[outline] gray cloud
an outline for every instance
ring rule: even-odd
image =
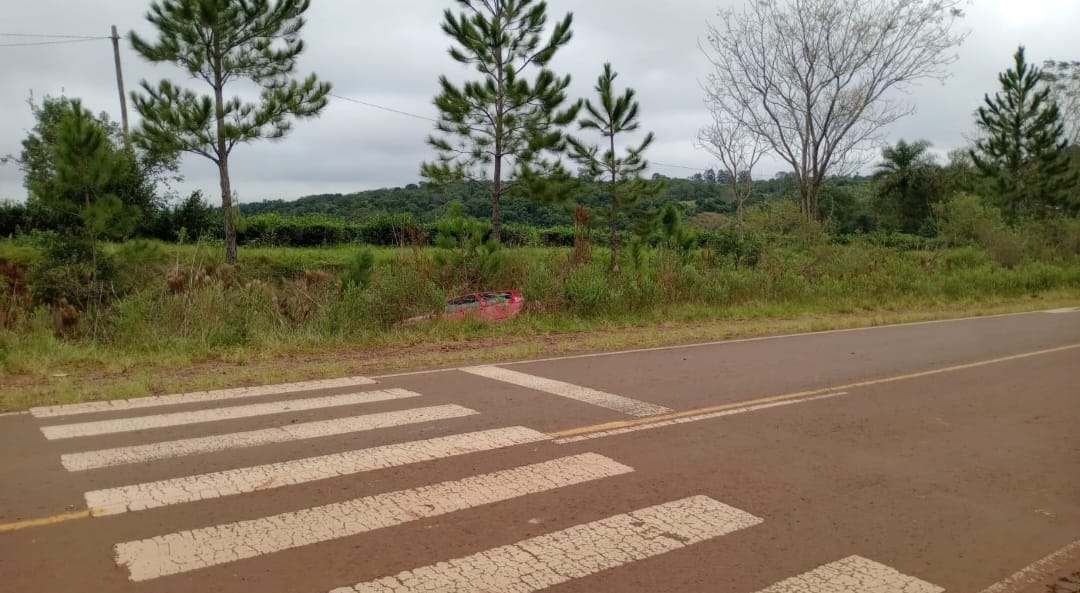
[[[638,89],[644,125],[658,136],[649,156],[657,172],[677,177],[693,173],[670,165],[707,168],[711,158],[693,146],[697,129],[709,120],[700,89],[710,65],[697,46],[720,8],[738,3],[730,0],[687,0],[665,3],[643,0],[548,0],[552,21],[573,10],[575,39],[554,61],[553,69],[573,75],[572,96],[589,96],[603,62],[612,61],[622,84]],[[440,31],[441,11],[456,4],[448,0],[315,0],[309,14],[301,72],[313,71],[335,84],[335,94],[431,117],[436,114],[431,103],[440,73],[460,82],[472,74],[447,56],[450,40]],[[432,130],[431,123],[334,98],[320,119],[298,122],[293,133],[281,142],[264,142],[238,147],[234,154],[233,183],[243,202],[401,185],[417,181],[420,162],[433,156],[423,140]],[[907,97],[919,110],[887,131],[889,140],[927,138],[940,153],[963,146],[974,131],[972,114],[985,93],[996,91],[996,74],[1007,66],[1018,43],[1027,45],[1030,60],[1080,59],[1080,41],[1073,28],[1080,19],[1080,3],[1070,0],[972,0],[964,26],[972,31],[945,83],[928,81],[909,89]],[[0,154],[16,153],[33,121],[25,102],[30,94],[80,96],[89,108],[119,117],[110,44],[106,39],[76,44],[27,47],[0,47],[5,76],[0,81]],[[143,17],[150,4],[145,0],[116,0],[106,3],[41,0],[6,7],[1,33],[107,35],[110,24],[151,34]],[[217,176],[213,164],[191,155],[184,160],[181,192],[199,189],[216,201]],[[146,65],[123,43],[126,80],[130,91],[140,79],[183,78],[178,69]],[[25,194],[17,168],[0,165],[0,198],[22,198]],[[767,175],[785,167],[772,160],[762,167]],[[0,44],[32,40],[0,36]]]

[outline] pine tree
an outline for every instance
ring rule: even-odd
[[[124,154],[116,151],[102,128],[77,99],[67,104],[56,130],[55,140],[51,148],[52,176],[48,179],[33,182],[31,189],[48,208],[77,217],[78,224],[71,236],[62,237],[60,241],[76,247],[76,251],[89,250],[89,266],[89,288],[100,297],[103,293],[98,285],[99,259],[97,240],[104,236],[121,238],[135,229],[139,214],[139,208],[124,205],[120,198],[107,190],[125,173]]]
[[[107,190],[124,174],[125,162],[110,142],[105,132],[78,100],[73,100],[68,105],[60,120],[52,150],[53,175],[39,187],[35,184],[32,188],[48,206],[60,211],[78,215],[83,236],[90,244],[103,235],[121,237],[133,230],[138,214],[138,208],[125,206],[117,196]]]
[[[599,78],[595,88],[599,101],[599,106],[589,100],[585,102],[586,114],[579,123],[580,130],[595,130],[604,138],[603,154],[599,146],[586,144],[575,138],[570,139],[571,157],[588,172],[589,177],[606,185],[610,204],[604,214],[610,231],[610,270],[614,271],[617,266],[617,233],[619,217],[642,198],[656,193],[663,187],[659,184],[646,184],[639,176],[648,166],[643,154],[655,138],[650,131],[638,146],[626,148],[625,156],[618,156],[616,149],[617,140],[622,134],[631,133],[639,129],[639,105],[633,89],[628,88],[618,97],[613,85],[617,75],[608,62]]]
[[[1068,206],[1069,192],[1077,184],[1077,175],[1069,173],[1069,162],[1063,124],[1058,106],[1050,98],[1050,90],[1044,85],[1041,70],[1026,63],[1024,49],[1020,47],[1014,56],[1014,68],[998,75],[1002,90],[993,97],[985,96],[985,106],[979,108],[977,124],[987,137],[978,141],[971,155],[980,173],[992,183],[1004,211],[1014,220],[1031,216],[1041,217],[1061,211]]]
[[[547,17],[547,2],[530,0],[457,0],[463,11],[456,15],[449,9],[445,11],[442,30],[456,42],[449,52],[454,61],[475,68],[481,75],[480,79],[457,86],[445,76],[440,77],[441,92],[434,101],[440,115],[436,128],[440,134],[429,137],[428,142],[438,153],[436,162],[421,164],[422,176],[439,184],[465,179],[491,181],[492,233],[497,242],[501,236],[500,200],[523,182],[540,178],[559,169],[547,156],[564,150],[565,140],[560,129],[576,120],[578,104],[563,109],[570,77],[557,77],[547,66],[557,51],[571,40],[572,14],[567,14],[544,40]],[[535,79],[531,82],[524,77],[527,71],[536,71]]]
[[[148,61],[174,63],[211,88],[213,94],[200,96],[163,79],[155,89],[146,82],[141,83],[146,94],[133,93],[134,105],[144,120],[137,137],[143,145],[201,155],[218,165],[228,264],[237,263],[236,234],[228,156],[237,144],[264,138],[280,139],[292,129],[292,118],[316,117],[326,105],[331,86],[311,75],[301,81],[291,78],[304,45],[299,35],[305,23],[303,16],[311,0],[187,0],[161,0],[153,3],[147,18],[157,29],[158,39],[153,43],[131,33],[132,46]],[[226,84],[246,79],[262,89],[257,103],[224,96]]]

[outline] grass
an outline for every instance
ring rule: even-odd
[[[461,290],[459,270],[436,267],[428,250],[377,249],[370,281],[365,287],[338,287],[335,282],[357,247],[242,249],[242,268],[225,268],[215,245],[176,246],[142,241],[106,247],[116,266],[112,303],[85,309],[77,325],[57,338],[55,313],[47,307],[25,307],[26,299],[0,301],[9,326],[0,330],[0,412],[39,405],[406,370],[809,331],[1057,308],[1080,305],[1080,268],[1071,256],[1002,266],[976,247],[933,251],[902,251],[867,245],[770,246],[754,267],[738,267],[705,249],[685,254],[651,250],[639,268],[627,259],[618,273],[607,273],[605,251],[595,249],[590,263],[571,267],[566,249],[506,249],[501,266],[486,272],[485,285],[524,290],[530,309],[513,321],[501,324],[441,321],[406,327],[398,323],[408,316],[439,308],[447,294]],[[0,240],[0,258],[33,263],[42,256],[24,244]],[[167,274],[177,271],[186,275],[185,289],[175,294],[166,287]]]
[[[40,363],[34,370],[0,376],[4,380],[0,411],[18,411],[37,405],[54,404],[346,376],[384,374],[404,371],[607,351],[954,318],[1014,313],[1080,305],[1080,290],[1057,291],[1034,297],[936,305],[915,303],[878,310],[830,311],[820,307],[801,308],[752,305],[727,311],[719,318],[701,322],[703,313],[695,308],[677,307],[671,311],[672,321],[610,322],[553,319],[550,314],[530,314],[501,326],[472,323],[437,322],[423,327],[393,330],[368,346],[295,348],[282,344],[275,347],[232,351],[228,356],[193,357],[127,354],[119,356],[94,349],[80,351],[77,345],[57,351],[47,348],[32,357]]]

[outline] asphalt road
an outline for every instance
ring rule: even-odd
[[[1063,311],[791,336],[248,390],[189,394],[100,405],[48,408],[0,418],[0,591],[39,592],[461,592],[650,593],[923,592],[1033,593],[1080,570],[1080,311]]]

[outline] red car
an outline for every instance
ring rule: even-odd
[[[504,291],[492,291],[468,294],[449,299],[443,312],[438,314],[433,313],[408,319],[405,323],[415,323],[433,318],[454,319],[463,319],[471,317],[494,322],[512,318],[519,314],[524,307],[525,299],[518,290],[508,290]]]

